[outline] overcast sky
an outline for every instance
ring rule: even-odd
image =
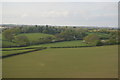
[[[10,3],[4,2],[6,3],[2,3],[2,23],[6,23],[25,24],[40,24],[45,25],[43,24],[54,25],[75,25],[79,26],[83,25],[88,26],[100,26],[104,27],[105,26],[113,27],[118,27],[118,7],[117,2],[30,2],[32,3],[26,2],[8,2]]]

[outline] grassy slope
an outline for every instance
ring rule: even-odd
[[[87,34],[95,34],[99,36],[101,38],[109,38],[110,34],[104,33],[92,32],[87,32]]]
[[[24,77],[31,78],[40,78],[44,77],[46,78],[55,77],[53,78],[58,77],[56,78],[62,77],[67,78],[65,77],[74,78],[74,77],[83,78],[81,77],[88,78],[94,77],[97,78],[112,78],[117,77],[117,63],[118,53],[117,46],[101,46],[103,47],[98,47],[80,48],[67,48],[53,49],[49,49],[35,52],[29,53],[31,54],[26,54],[12,57],[3,59],[3,77],[10,78],[26,78]]]
[[[104,38],[109,38],[110,34],[100,33],[96,33],[99,37]]]
[[[34,41],[38,40],[42,37],[49,37],[47,36],[55,37],[53,35],[40,33],[23,33],[25,34],[20,34],[16,36],[22,35],[27,36],[30,41]]]
[[[52,35],[40,33],[23,33],[25,34],[20,34],[16,36],[24,35],[27,36],[30,42],[39,41],[39,38],[44,37],[49,37],[47,36],[55,37]],[[8,41],[5,40],[4,37],[1,37],[1,35],[0,36],[1,38],[0,39],[2,38],[3,42],[2,40],[2,43],[4,47],[15,46],[18,44],[16,43],[15,43]],[[1,44],[0,43],[0,45],[1,45]]]

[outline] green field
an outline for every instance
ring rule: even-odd
[[[41,33],[23,33],[25,34],[20,34],[16,36],[26,36],[29,40],[30,42],[37,41],[41,38],[50,37],[55,37],[53,35]]]
[[[115,46],[107,46],[95,47],[77,48],[63,48],[49,49],[33,52],[26,54],[15,56],[3,59],[3,78],[117,78],[118,66],[118,46],[114,45]]]
[[[0,40],[2,40],[2,34],[0,32]]]
[[[69,41],[59,42],[46,44],[43,44],[32,46],[29,47],[65,47],[78,46],[88,46],[88,44],[84,43],[83,40],[78,40],[74,41]]]
[[[13,54],[20,53],[28,51],[36,50],[34,49],[27,49],[25,50],[18,50],[6,51],[2,51],[2,56]]]
[[[18,47],[6,48],[2,48],[2,51],[9,51],[7,52],[14,50],[22,50],[29,49],[33,49],[37,47],[33,47],[27,46],[29,47]],[[40,48],[39,46],[38,48]]]
[[[18,44],[8,41],[2,41],[2,45],[4,45],[4,47],[12,46],[16,46]]]
[[[72,47],[77,46],[89,46],[89,45],[85,43],[81,40],[78,40],[74,41],[69,41],[59,42],[53,43],[43,44],[30,46],[24,47],[20,47],[8,48],[4,48],[1,50],[6,51],[6,49],[8,53],[10,51],[8,50],[13,50],[17,49],[15,50],[21,49],[34,48],[39,47],[37,48],[42,47],[70,47],[74,46]]]
[[[26,36],[30,42],[31,46],[32,44],[33,46],[30,47],[64,47],[77,46],[88,46],[88,44],[81,42],[84,40],[79,41],[81,40],[73,41],[67,41],[54,43],[44,44],[40,44],[40,38],[44,38],[51,37],[55,38],[55,36],[53,35],[41,33],[21,33],[23,34],[19,34],[15,36]],[[2,40],[4,41],[2,41],[3,47],[17,46],[18,46],[18,44],[14,42],[15,43],[5,40],[4,36]],[[106,38],[110,36],[108,34],[100,33],[95,33],[102,38]],[[38,44],[38,43],[41,45],[36,45],[34,46],[33,44]],[[92,33],[87,33],[90,34],[94,34]]]
[[[42,38],[51,37],[55,37],[53,35],[40,33],[22,33],[24,34],[19,34],[15,36],[26,36],[30,42],[31,44],[37,42],[39,42],[39,39]],[[1,37],[0,40],[2,39],[2,43],[3,47],[17,46],[19,45],[16,43],[11,42],[6,40],[5,39],[3,36],[0,36]]]
[[[104,33],[92,32],[87,32],[87,34],[95,34],[99,36],[101,38],[105,39],[110,37],[110,34]]]
[[[24,52],[37,50],[46,49],[43,47],[31,47],[33,48],[27,47],[22,47],[18,48],[20,47],[16,47],[14,48],[3,48],[2,51],[2,56],[10,55],[13,54],[24,53]]]

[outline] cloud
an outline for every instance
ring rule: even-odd
[[[64,17],[68,16],[69,12],[67,11],[43,11],[45,12],[41,12],[39,15],[39,16],[44,17],[54,17],[52,18],[59,17]]]
[[[76,3],[72,2],[74,3],[4,3],[3,6],[3,19],[4,23],[10,23],[27,24],[43,24],[60,25],[90,25],[103,26],[107,24],[107,25],[112,26],[117,26],[117,18],[118,14],[117,9],[118,8],[117,3],[88,3],[90,2],[84,3]]]
[[[21,15],[21,18],[25,18],[29,16],[27,15],[29,14],[25,13]]]

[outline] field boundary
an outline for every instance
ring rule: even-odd
[[[32,49],[43,48],[47,48],[45,47],[35,47],[31,48],[33,47],[29,48],[30,47],[26,48],[14,49],[6,50],[8,49],[2,49],[2,51],[10,51],[17,50],[21,50]]]
[[[70,46],[66,47],[40,47],[28,48],[18,49],[6,50],[1,50],[4,51],[8,51],[21,50],[29,49],[33,49],[35,50],[26,51],[12,54],[4,55],[5,56],[0,56],[0,58],[5,58],[14,56],[22,54],[27,54],[25,53],[33,52],[45,49],[52,48],[83,48],[87,47],[85,48],[90,47],[102,47],[100,46]],[[104,44],[104,46],[105,46],[105,45]]]
[[[6,55],[1,57],[0,58],[4,58],[3,59],[5,58],[14,56],[24,54],[31,52],[37,51],[45,49],[47,49],[45,46],[44,48],[32,50],[31,51],[27,51],[18,53]]]

